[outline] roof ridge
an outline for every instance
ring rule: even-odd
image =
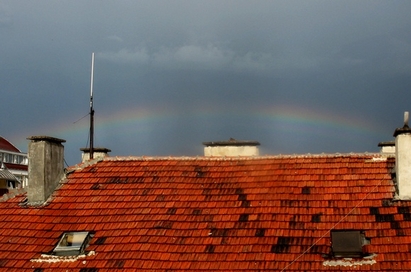
[[[376,157],[378,158],[384,156],[379,152],[371,153],[366,152],[364,153],[325,153],[313,154],[309,153],[301,154],[285,154],[271,155],[249,156],[184,156],[108,156],[100,160],[107,161],[124,161],[141,160],[145,161],[166,160],[185,160],[189,161],[202,160],[218,161],[225,160],[251,160],[272,159],[295,158],[325,158],[348,157],[365,157],[369,158]],[[97,162],[89,164],[76,169],[75,170],[81,169],[86,167]]]
[[[15,189],[9,189],[9,193],[5,194],[4,195],[0,197],[0,202],[4,202],[17,196],[22,195],[26,193],[28,193],[27,192],[26,188],[19,188]]]
[[[83,170],[85,168],[98,163],[99,162],[104,160],[105,159],[101,157],[97,157],[97,158],[90,160],[88,160],[84,162],[79,163],[75,165],[67,167],[65,172],[68,174],[75,171],[79,170]]]
[[[2,136],[0,136],[0,141],[3,140],[3,143],[12,147],[13,149],[14,147],[14,150],[6,149],[5,150],[7,151],[19,153],[22,153],[20,149],[4,137]]]

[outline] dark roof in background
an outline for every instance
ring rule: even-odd
[[[6,139],[0,136],[0,150],[4,150],[6,151],[18,153],[22,153],[21,151],[10,142]],[[28,169],[28,165],[24,165],[7,162],[8,163],[4,162],[4,164],[7,168],[8,169],[16,170],[27,171]],[[16,180],[16,179],[13,174],[11,174],[10,172],[8,173],[14,177],[12,179],[7,173],[8,179],[9,180]],[[7,175],[3,173],[3,176]]]
[[[15,176],[9,171],[8,171],[7,167],[3,167],[5,166],[1,161],[0,163],[0,180],[4,180],[2,179],[9,181],[15,181],[19,182]]]
[[[393,201],[394,189],[391,175],[395,160],[375,154],[352,155],[313,155],[246,158],[108,158],[94,164],[77,168],[68,177],[46,205],[39,207],[24,207],[25,194],[0,203],[0,270],[15,271],[100,271],[126,270],[157,271],[183,270],[192,271],[210,270],[228,271],[267,270],[286,271],[353,270],[360,271],[411,270],[410,236],[411,232],[410,201]],[[371,243],[362,248],[371,255],[366,259],[342,260],[336,263],[329,256],[331,248],[330,233],[331,229],[342,230],[362,230]],[[70,259],[42,254],[51,252],[64,231],[95,231],[85,255]]]
[[[28,171],[28,165],[17,164],[11,163],[4,163],[5,166],[9,169],[15,170]]]

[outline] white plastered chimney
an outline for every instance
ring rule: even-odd
[[[409,113],[405,111],[404,116],[404,126],[401,128],[397,128],[394,133],[395,141],[395,163],[396,179],[398,194],[398,198],[402,200],[411,200],[411,130],[408,124],[409,117]]]
[[[93,148],[93,159],[102,158],[107,157],[109,152],[111,152],[111,150],[107,148],[100,147],[97,147]],[[86,161],[90,160],[90,148],[82,148],[79,150],[83,151],[82,156],[82,162],[86,162]]]
[[[212,156],[216,157],[227,156],[259,156],[259,151],[258,147],[260,143],[256,141],[246,141],[236,140],[232,138],[227,141],[207,142],[203,142],[204,148],[204,156]]]
[[[395,154],[395,141],[391,141],[387,142],[381,142],[377,145],[380,147],[380,153],[383,155],[390,156],[394,156]]]

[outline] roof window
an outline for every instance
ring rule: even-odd
[[[332,247],[332,252],[334,257],[363,257],[364,255],[363,250],[363,246],[369,244],[369,240],[365,238],[365,234],[360,231],[331,231]]]
[[[55,255],[62,256],[66,256],[79,255],[84,254],[84,250],[88,244],[89,241],[91,237],[91,233],[89,232],[65,232],[62,236],[56,247],[54,248],[53,253]]]

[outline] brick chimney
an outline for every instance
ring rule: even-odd
[[[204,156],[259,156],[259,151],[258,147],[260,143],[256,141],[246,141],[236,140],[231,137],[229,141],[208,142],[203,142],[204,148]]]
[[[395,163],[396,179],[398,194],[399,199],[404,200],[411,200],[411,130],[408,125],[409,113],[405,111],[404,116],[404,126],[401,128],[397,128],[394,133],[395,141]]]
[[[64,176],[64,147],[62,144],[65,140],[47,136],[33,136],[26,139],[30,140],[28,148],[28,157],[29,161],[28,174],[28,186],[27,190],[28,204],[33,205],[41,205],[46,201],[56,188],[60,181]]]
[[[93,159],[102,158],[103,158],[110,155],[107,154],[112,151],[111,150],[107,148],[98,147],[94,147],[93,150]],[[82,162],[88,161],[90,158],[90,148],[80,148],[80,151],[82,151]]]

